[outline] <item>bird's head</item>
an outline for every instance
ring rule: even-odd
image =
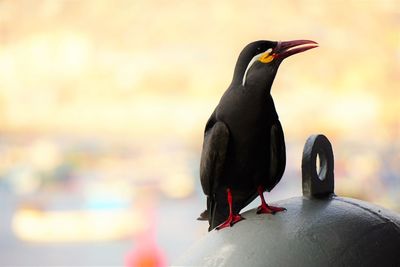
[[[241,83],[244,87],[248,83],[266,83],[272,85],[273,80],[280,64],[284,59],[292,55],[314,48],[318,46],[316,42],[308,40],[299,40],[278,42],[262,40],[260,41],[252,42],[245,47],[240,54],[236,64],[233,83],[237,84]]]

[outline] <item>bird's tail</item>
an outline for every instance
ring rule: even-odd
[[[229,214],[229,208],[228,203],[226,197],[226,189],[222,188],[221,188],[211,197],[209,197],[208,207],[209,213],[209,226],[210,224],[208,231],[212,230],[225,221]]]
[[[204,221],[208,221],[208,216],[209,218],[208,214],[208,210],[207,209],[205,210],[204,211],[200,213],[199,218],[198,216],[197,220]]]
[[[208,196],[207,197],[206,207],[207,206],[206,210],[204,210],[204,211],[200,213],[199,218],[198,216],[197,220],[204,221],[208,221],[211,216],[210,217],[210,212],[212,209],[211,205],[212,201],[210,197]]]
[[[208,215],[209,226],[208,231],[210,231],[216,227],[219,224],[215,225],[216,208],[217,204],[214,197],[208,197],[207,199]]]
[[[210,231],[215,228],[218,224],[216,224],[217,222],[215,221],[216,213],[216,202],[215,202],[213,197],[211,197],[207,196],[207,209],[202,212],[197,219],[197,220],[204,221],[209,221],[209,226],[208,231]]]
[[[196,219],[202,221],[207,221],[209,222],[209,226],[208,231],[210,231],[220,224],[221,219],[219,214],[217,214],[217,204],[213,197],[207,196],[207,209],[200,213],[199,217]]]

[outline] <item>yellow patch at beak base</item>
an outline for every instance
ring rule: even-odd
[[[274,54],[271,55],[268,51],[264,53],[264,55],[263,53],[259,59],[260,62],[264,63],[268,63],[272,61],[273,61],[274,57]]]

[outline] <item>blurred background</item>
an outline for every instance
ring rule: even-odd
[[[327,135],[333,145],[335,157],[336,191],[339,195],[363,199],[400,212],[400,2],[395,0],[369,1],[174,1],[123,1],[1,0],[0,8],[0,265],[73,266],[141,264],[147,266],[170,264],[192,244],[207,232],[207,223],[195,220],[206,205],[199,182],[198,167],[205,123],[230,82],[238,54],[247,43],[260,39],[279,40],[310,39],[318,42],[320,47],[286,60],[280,67],[272,92],[286,135],[288,163],[282,182],[266,197],[271,201],[301,195],[301,160],[303,145],[310,134],[321,133]]]

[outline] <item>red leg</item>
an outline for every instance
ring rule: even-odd
[[[276,212],[285,211],[286,209],[286,208],[271,206],[266,203],[263,195],[264,191],[264,188],[261,186],[260,185],[257,189],[259,195],[261,199],[261,204],[258,208],[257,210],[257,214],[265,213],[268,214],[275,214]]]
[[[236,223],[244,219],[240,214],[233,214],[232,205],[232,195],[230,190],[228,187],[227,192],[227,198],[229,206],[229,215],[226,221],[221,224],[215,228],[218,230],[228,227],[231,227]]]

